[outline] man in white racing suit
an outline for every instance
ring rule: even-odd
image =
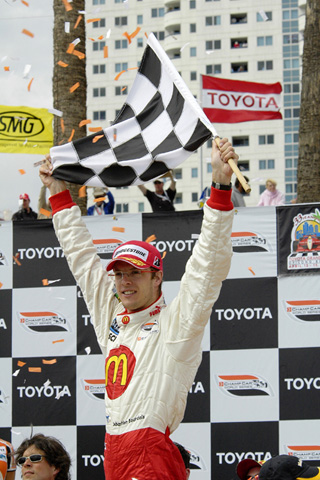
[[[161,256],[157,249],[148,243],[137,241],[126,242],[115,250],[106,271],[113,271],[113,276],[108,275],[101,263],[90,235],[81,218],[79,209],[72,201],[63,181],[54,179],[49,156],[40,169],[40,179],[50,189],[54,228],[71,270],[82,291],[93,322],[98,342],[105,357],[106,401],[105,475],[107,480],[130,480],[185,479],[185,468],[179,451],[168,436],[179,426],[184,414],[188,392],[191,387],[202,357],[201,344],[205,326],[209,320],[212,307],[219,295],[222,281],[227,277],[232,256],[231,237],[233,206],[231,199],[231,169],[226,160],[232,158],[237,161],[238,157],[228,139],[222,139],[219,148],[213,142],[211,163],[213,168],[211,195],[203,209],[204,215],[200,236],[194,248],[181,281],[179,294],[169,305],[165,305],[161,289],[163,274]]]

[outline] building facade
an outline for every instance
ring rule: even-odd
[[[240,157],[239,165],[241,170],[250,180],[252,192],[246,199],[247,206],[256,206],[268,178],[274,179],[278,185],[278,189],[285,193],[287,204],[296,197],[296,173],[297,169],[301,67],[305,10],[305,0],[183,0],[87,0],[87,19],[91,17],[98,20],[87,24],[87,117],[93,120],[90,128],[105,127],[112,123],[123,104],[133,82],[146,45],[148,35],[153,32],[201,106],[201,75],[210,75],[222,78],[267,83],[281,82],[283,89],[282,120],[247,122],[228,124],[216,123],[214,126],[220,136],[231,139]],[[175,170],[174,175],[177,180],[176,210],[190,210],[199,208],[197,203],[203,189],[211,184],[211,166],[210,162],[211,142],[208,142]],[[117,213],[151,212],[150,204],[137,187],[113,188]],[[153,191],[153,186],[150,182],[145,186]]]

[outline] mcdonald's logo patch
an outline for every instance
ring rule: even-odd
[[[133,375],[136,362],[136,359],[133,353],[128,347],[121,345],[120,347],[111,350],[109,355],[106,359],[105,366],[105,373],[106,391],[109,398],[113,400],[121,396],[125,391],[130,383]]]

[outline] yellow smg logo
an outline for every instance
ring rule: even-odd
[[[128,347],[121,345],[121,346],[110,351],[110,355],[106,358],[105,369],[105,382],[107,395],[111,399],[115,399],[121,396],[125,391],[130,383],[134,372],[136,361],[134,354]]]

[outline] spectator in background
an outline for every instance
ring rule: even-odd
[[[16,468],[14,456],[14,450],[12,444],[6,440],[0,439],[0,479],[7,480],[14,480]]]
[[[107,189],[96,187],[94,191],[95,204],[93,206],[89,207],[87,211],[87,215],[94,216],[101,215],[112,214],[114,209],[114,198],[111,192]],[[108,198],[108,202],[104,202],[106,197]]]
[[[176,194],[176,187],[175,189],[176,182],[173,176],[171,170],[167,175],[171,181],[168,189],[164,190],[164,182],[163,177],[159,178],[154,181],[155,192],[152,192],[143,185],[137,185],[143,194],[149,201],[153,211],[154,212],[175,211],[173,204],[174,199]]]
[[[174,442],[174,443],[179,450],[185,466],[186,470],[186,480],[188,480],[190,476],[190,460],[191,456],[189,451],[188,451],[180,444],[176,442]]]
[[[285,201],[285,198],[283,193],[276,189],[277,184],[275,180],[269,179],[266,182],[266,190],[264,190],[260,196],[260,200],[259,201],[258,206],[269,206],[284,205]]]
[[[30,206],[30,198],[28,194],[24,193],[25,194],[20,194],[19,199],[19,204],[22,200],[21,208],[20,206],[20,210],[13,214],[12,220],[16,221],[33,219],[37,219],[37,213],[32,210]]]
[[[37,434],[32,437],[23,441],[16,451],[16,463],[22,470],[22,479],[47,480],[70,480],[71,476],[69,471],[71,464],[70,456],[60,441],[53,437],[46,436],[42,434]]]
[[[238,207],[245,207],[246,205],[243,197],[247,194],[246,193],[237,177],[232,188],[232,194],[231,199],[235,208]],[[246,182],[250,182],[249,181],[248,177],[244,176]]]
[[[309,465],[297,457],[283,454],[274,457],[265,462],[262,466],[259,475],[259,480],[297,480],[295,479],[304,480],[302,479],[311,480],[318,480],[320,477],[320,467]]]
[[[261,467],[262,462],[258,462],[253,459],[249,458],[243,460],[238,463],[236,470],[237,474],[240,479],[241,480],[247,480],[254,476],[259,474]]]
[[[46,192],[47,186],[43,185],[40,190],[40,192],[38,202],[38,219],[45,219],[52,218],[52,210],[50,202],[46,200]]]

